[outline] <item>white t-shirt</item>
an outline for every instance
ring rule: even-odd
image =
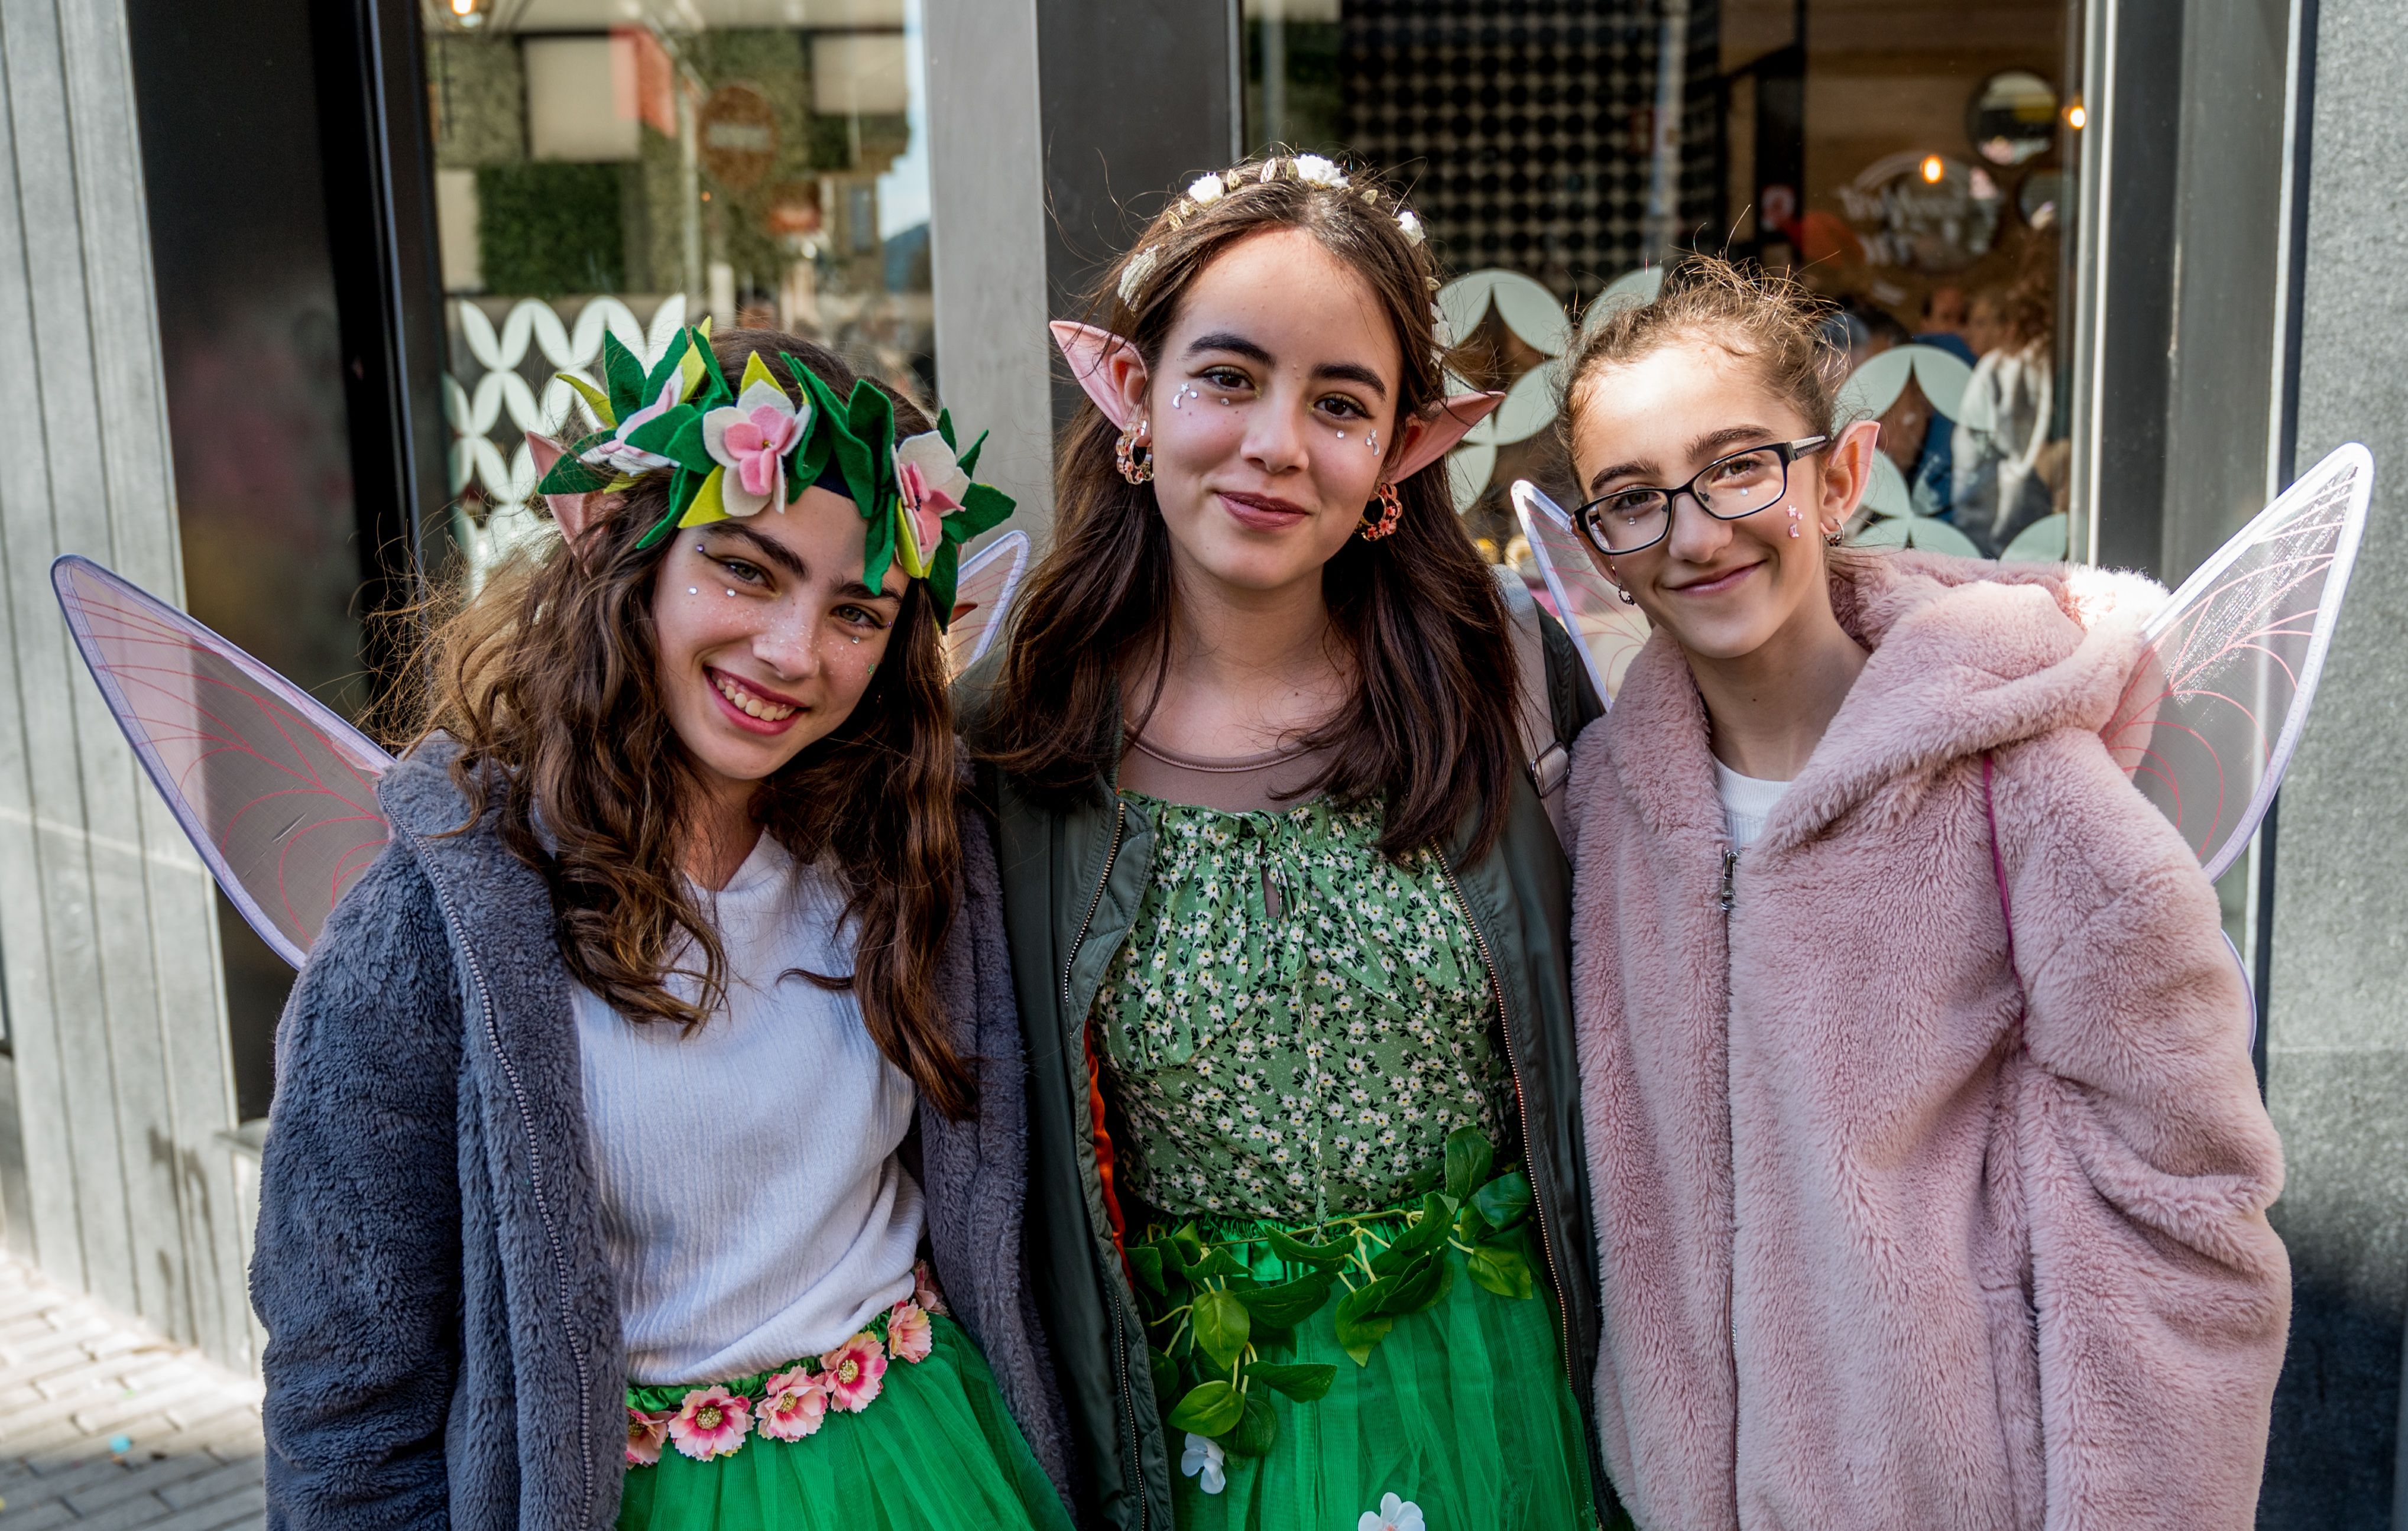
[[[1788,781],[1758,779],[1742,775],[1716,759],[1713,763],[1718,795],[1723,806],[1727,834],[1734,851],[1743,851],[1761,837],[1768,818],[1792,784]]]
[[[914,1087],[868,1037],[854,998],[787,974],[796,967],[825,975],[852,971],[853,937],[841,927],[842,893],[822,870],[804,866],[767,834],[713,902],[731,979],[724,1009],[688,1036],[671,1022],[630,1023],[580,985],[572,989],[586,1105],[599,1176],[606,1240],[616,1274],[630,1380],[645,1385],[735,1378],[831,1349],[910,1292],[924,1213],[921,1193],[896,1155],[912,1122]]]

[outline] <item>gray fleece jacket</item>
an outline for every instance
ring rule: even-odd
[[[467,811],[434,751],[399,764],[378,787],[392,842],[331,915],[279,1024],[277,1084],[263,1166],[251,1290],[270,1341],[265,1352],[268,1521],[272,1528],[460,1526],[465,1531],[589,1531],[615,1521],[624,1465],[623,1340],[583,1109],[578,1041],[547,887],[489,827],[453,837]],[[982,820],[965,810],[966,898],[949,943],[945,999],[962,1054],[977,1061],[982,1112],[967,1123],[920,1112],[928,1240],[949,1303],[985,1355],[1038,1459],[1060,1489],[1068,1487],[1068,1431],[1023,1266],[1021,1223],[1026,1180],[1024,1061],[991,842]]]

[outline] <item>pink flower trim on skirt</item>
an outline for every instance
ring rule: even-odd
[[[800,1359],[787,1366],[763,1375],[682,1389],[649,1387],[628,1389],[625,1459],[630,1468],[657,1465],[666,1443],[691,1459],[707,1462],[737,1453],[754,1433],[777,1441],[796,1442],[820,1432],[831,1412],[860,1414],[882,1394],[890,1362],[916,1365],[932,1353],[934,1338],[929,1314],[946,1311],[924,1264],[915,1269],[915,1294],[875,1317],[869,1326],[820,1357]]]

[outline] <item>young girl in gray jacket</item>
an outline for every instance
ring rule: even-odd
[[[942,642],[958,541],[1009,511],[912,408],[796,336],[681,335],[652,371],[614,347],[600,430],[550,466],[543,485],[563,537],[498,575],[437,634],[425,735],[379,787],[392,841],[328,921],[284,1015],[252,1278],[266,1349],[269,1523],[291,1527],[764,1528],[973,1525],[1067,1529],[1059,1407],[1018,1262],[1025,1159],[1018,1033],[984,829],[960,815]]]

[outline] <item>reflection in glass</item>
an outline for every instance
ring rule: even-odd
[[[685,322],[782,328],[822,341],[859,369],[922,399],[935,392],[928,176],[918,0],[427,0],[424,14],[450,362],[445,385],[456,528],[473,577],[533,525],[522,506],[537,477],[522,438],[530,429],[579,434],[594,426],[556,371],[595,376],[606,330],[649,359]]]

